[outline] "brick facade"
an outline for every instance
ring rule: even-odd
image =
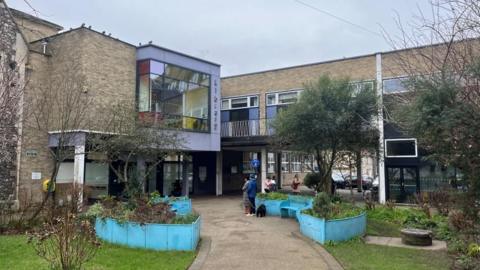
[[[40,42],[35,42],[31,44],[30,74],[29,83],[26,88],[26,98],[32,106],[29,110],[34,110],[36,101],[34,97],[38,92],[50,87],[54,90],[58,76],[65,76],[65,70],[72,68],[70,64],[75,63],[75,70],[79,72],[78,77],[85,81],[85,95],[89,96],[91,101],[83,125],[77,129],[104,131],[102,123],[104,114],[112,111],[108,108],[121,100],[135,101],[135,78],[136,68],[135,47],[84,27],[82,27],[50,38],[47,47],[47,54],[41,53],[42,48]],[[21,161],[20,188],[27,196],[39,201],[42,197],[40,190],[41,180],[32,180],[32,172],[38,172],[42,174],[42,179],[49,178],[52,171],[52,159],[48,145],[48,135],[44,128],[38,129],[33,118],[25,119],[24,127],[23,146],[24,151],[34,151],[36,156],[29,156],[23,155]],[[56,126],[50,126],[50,131],[55,130]],[[69,89],[61,89],[67,94]]]

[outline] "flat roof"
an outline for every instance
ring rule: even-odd
[[[414,50],[445,45],[448,43],[446,42],[424,45],[415,46],[408,48],[396,49],[388,51],[378,52],[367,54],[349,57],[340,58],[329,60],[316,62],[297,65],[278,68],[263,70],[254,72],[250,72],[234,75],[223,77],[220,79],[226,79],[245,76],[254,75],[258,74],[278,71],[298,68],[317,65],[330,63],[357,59],[361,58],[374,56],[378,54],[387,54],[398,53],[398,52]],[[480,37],[476,38],[472,38],[454,41],[454,43],[469,41],[480,41]]]
[[[209,61],[196,57],[190,55],[177,51],[163,47],[153,44],[144,44],[146,45],[141,45],[137,47],[139,49],[148,47],[152,47],[167,51],[180,55],[196,60],[210,64],[220,67],[221,66],[220,64]]]

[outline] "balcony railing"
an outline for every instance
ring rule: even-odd
[[[257,119],[253,120],[245,120],[239,121],[221,122],[221,137],[246,137],[265,136],[269,136],[273,134],[273,128],[271,127],[271,123],[273,119]]]
[[[166,114],[155,112],[139,112],[139,119],[143,124],[151,126],[156,126],[154,125],[170,128],[188,130],[192,130],[204,132],[208,131],[208,119],[186,116],[170,114]]]

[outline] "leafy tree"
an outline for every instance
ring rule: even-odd
[[[328,76],[323,76],[313,83],[306,84],[298,102],[292,105],[278,115],[273,124],[276,142],[286,148],[310,154],[314,156],[319,172],[311,179],[318,179],[318,183],[310,185],[318,191],[331,192],[331,172],[340,151],[355,149],[361,146],[363,140],[362,136],[376,133],[371,131],[372,126],[367,125],[376,111],[376,97],[372,89],[362,87],[356,88],[346,79],[332,79]],[[359,128],[355,131],[351,129]],[[362,103],[366,104],[363,108]]]
[[[408,95],[409,102],[403,102],[394,108],[395,122],[409,134],[417,138],[419,145],[429,153],[428,158],[453,167],[460,168],[469,185],[469,194],[472,199],[472,203],[466,210],[471,209],[473,216],[477,216],[474,200],[480,197],[480,132],[480,106],[478,102],[480,91],[478,80],[480,80],[480,61],[468,68],[468,81],[478,81],[472,85],[466,85],[465,80],[458,80],[458,76],[451,72],[444,72],[427,76],[412,78],[409,83],[414,91]]]

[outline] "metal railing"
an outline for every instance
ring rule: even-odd
[[[239,121],[221,122],[221,137],[247,137],[264,136],[268,136],[273,135],[274,131],[272,127],[271,128],[271,123],[273,119],[256,119],[252,120],[245,120]]]

